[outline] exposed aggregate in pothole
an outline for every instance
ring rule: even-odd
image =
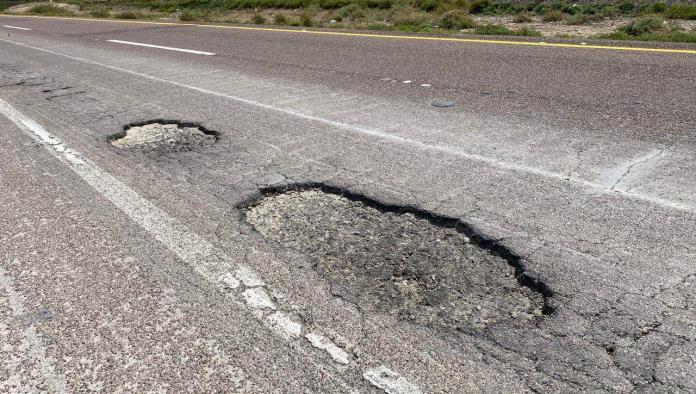
[[[199,150],[213,145],[217,139],[216,133],[195,124],[170,121],[153,121],[147,123],[125,126],[124,132],[113,137],[111,143],[118,148],[146,153],[161,154],[175,152]]]
[[[515,268],[505,259],[485,248],[478,246],[451,223],[438,222],[419,213],[390,208],[380,204],[314,188],[267,193],[260,199],[246,206],[244,213],[246,221],[265,237],[272,239],[287,247],[299,250],[313,257],[315,270],[329,282],[332,293],[367,311],[375,310],[394,314],[401,319],[432,327],[475,332],[495,324],[503,323],[520,325],[533,322],[546,312],[544,295],[538,289],[520,285]]]

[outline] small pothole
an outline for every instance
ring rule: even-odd
[[[122,149],[150,153],[161,154],[175,152],[199,150],[213,145],[218,140],[218,133],[207,129],[197,124],[168,120],[154,120],[127,125],[122,132],[110,137],[112,145]]]
[[[316,271],[330,283],[332,293],[368,311],[375,310],[394,314],[404,320],[432,327],[475,332],[496,324],[523,324],[532,323],[552,311],[546,301],[551,294],[546,285],[525,272],[520,259],[498,245],[475,233],[459,220],[435,215],[408,207],[387,205],[363,196],[319,184],[310,184],[263,190],[261,198],[242,205],[245,220],[266,238],[272,239],[284,246],[302,251],[313,258]]]

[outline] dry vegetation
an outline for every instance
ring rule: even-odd
[[[266,24],[310,27],[382,30],[410,32],[449,32],[500,35],[575,37],[588,37],[630,40],[696,42],[696,4],[689,4],[632,1],[571,3],[563,1],[511,2],[486,0],[159,0],[153,1],[131,0],[112,0],[96,2],[84,0],[67,0],[73,7],[44,3],[21,7],[10,7],[20,2],[13,0],[0,0],[0,8],[6,11],[56,16],[82,15],[103,18],[138,19],[176,19],[187,22],[200,22]]]

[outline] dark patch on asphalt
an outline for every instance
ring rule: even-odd
[[[22,329],[26,329],[35,324],[45,321],[51,320],[53,317],[53,312],[48,309],[42,309],[31,313],[27,314],[22,317],[20,322],[20,326]]]
[[[363,310],[387,312],[401,319],[430,327],[470,332],[478,332],[498,324],[521,326],[532,324],[553,311],[547,301],[552,295],[550,289],[533,274],[526,271],[522,259],[458,219],[436,215],[416,208],[384,204],[368,197],[321,184],[302,184],[262,189],[261,195],[240,205],[246,221],[265,237],[276,241],[285,247],[296,249],[312,256],[315,270],[329,282],[333,294],[354,304]]]
[[[122,132],[109,136],[112,145],[122,149],[150,154],[162,154],[176,152],[200,150],[215,144],[219,138],[219,132],[208,129],[196,123],[173,120],[156,119],[147,121],[134,123],[125,126]]]
[[[456,104],[452,101],[448,100],[433,100],[431,104],[432,106],[442,108],[446,108],[454,106]]]

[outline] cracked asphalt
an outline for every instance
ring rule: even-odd
[[[694,157],[696,59],[695,55],[387,39],[280,32],[0,16],[1,23],[33,29],[0,34],[0,258],[0,391],[347,392],[696,392],[696,173]],[[327,240],[346,228],[377,232],[396,243],[405,231],[385,236],[386,218],[364,215],[360,225],[334,206],[292,206],[304,215],[315,212],[328,220],[279,220],[273,225],[313,227],[301,237],[284,241],[264,236],[246,222],[243,206],[261,197],[260,190],[295,184],[321,184],[394,207],[405,207],[461,222],[480,245],[518,259],[528,280],[544,284],[551,313],[526,324],[492,324],[467,331],[417,323],[438,315],[423,313],[413,323],[387,308],[363,308],[356,299],[409,293],[408,282],[382,291],[359,291],[380,284],[379,255],[391,252],[348,236],[330,241],[363,250],[359,258],[375,271],[329,275],[316,269],[317,250],[333,254]],[[163,119],[177,120],[218,132],[215,145],[153,154],[116,148],[110,140],[128,125]],[[208,56],[112,43],[110,39],[213,52]],[[448,246],[441,262],[454,267],[459,248]],[[417,251],[441,230],[429,230],[428,236],[410,237]],[[437,108],[430,104],[439,98],[454,101],[455,107]],[[456,271],[445,285],[459,287]]]

